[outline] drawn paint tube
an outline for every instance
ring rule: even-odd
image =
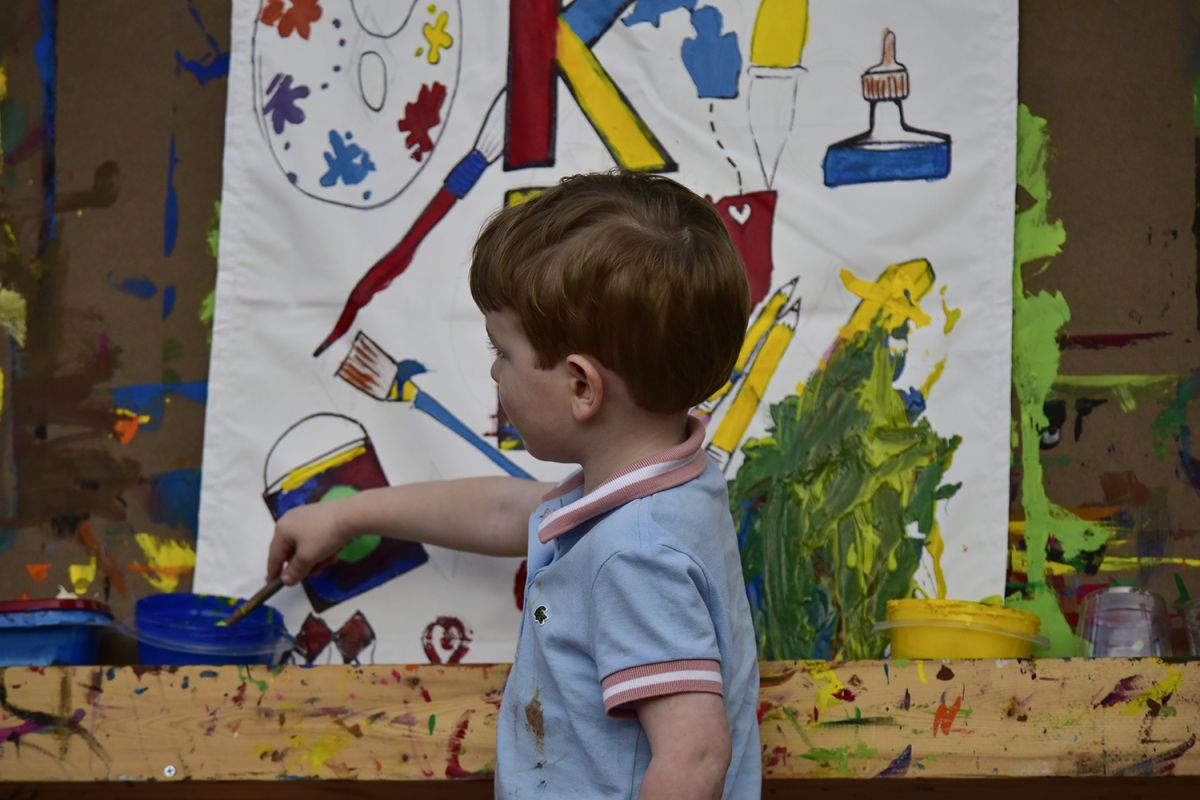
[[[866,132],[833,144],[828,148],[823,164],[825,186],[833,187],[849,184],[909,180],[935,180],[944,178],[950,173],[951,137],[946,134],[919,129],[906,124],[902,104],[910,89],[908,70],[904,64],[896,61],[896,36],[891,30],[885,30],[881,62],[864,72],[861,79],[863,96],[870,104],[870,127]]]
[[[389,485],[367,432],[356,420],[338,414],[322,413],[305,417],[287,429],[270,449],[264,464],[264,501],[276,521],[294,507],[352,495],[360,491]],[[339,551],[335,563],[302,581],[307,597],[317,613],[378,586],[425,563],[429,557],[422,544],[365,534],[353,540]]]

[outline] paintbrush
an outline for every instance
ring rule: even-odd
[[[217,627],[227,627],[235,624],[259,607],[280,590],[284,586],[282,574],[268,581],[266,585],[244,603],[239,606],[229,615],[217,623]]]
[[[498,449],[478,435],[430,395],[415,384],[411,378],[427,371],[422,363],[409,359],[397,361],[361,330],[356,335],[350,351],[340,364],[336,376],[378,401],[411,403],[412,407],[427,414],[457,434],[511,476],[532,480],[531,475],[511,461]]]
[[[375,294],[383,290],[408,267],[421,243],[455,204],[467,194],[490,164],[498,158],[505,146],[504,105],[505,90],[501,90],[492,103],[481,125],[471,150],[447,175],[443,184],[399,242],[367,271],[352,290],[333,329],[313,353],[315,358],[349,330],[360,309],[366,305]]]

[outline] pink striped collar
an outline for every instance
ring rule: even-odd
[[[689,415],[686,440],[680,444],[627,466],[589,493],[553,512],[545,515],[539,523],[538,538],[544,544],[590,519],[632,501],[685,483],[700,475],[707,466],[707,457],[703,449],[705,431],[703,422]],[[543,497],[547,501],[561,497],[581,487],[584,479],[583,472],[579,469]]]

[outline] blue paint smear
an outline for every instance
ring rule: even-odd
[[[172,254],[175,247],[178,230],[178,218],[179,208],[178,197],[173,183],[175,168],[180,162],[176,155],[174,134],[170,140],[166,198],[164,214],[164,256],[168,257]]]
[[[152,298],[157,293],[157,285],[147,277],[139,277],[127,278],[119,282],[115,282],[111,272],[106,277],[109,284],[118,290],[144,300]]]
[[[168,394],[180,395],[201,404],[206,403],[207,381],[194,381],[181,383],[149,384],[121,387],[113,387],[111,391],[115,407],[127,409],[134,413],[148,415],[151,420],[139,427],[143,430],[156,430],[160,427],[165,410],[165,401]]]
[[[853,139],[830,146],[823,162],[824,184],[829,187],[851,184],[908,180],[938,180],[946,177],[950,171],[950,143],[948,137],[946,141],[927,145],[903,146],[886,150],[857,146]]]
[[[413,402],[414,408],[428,414],[464,439],[511,476],[527,479],[532,479],[531,475],[508,459],[504,454],[465,425],[443,406],[425,392],[418,392]]]
[[[185,59],[180,51],[176,50],[175,55],[178,66],[194,75],[201,86],[214,79],[227,76],[229,72],[230,58],[230,52],[221,50],[219,42],[208,30],[193,3],[189,0],[188,9],[195,23],[207,40],[210,50],[199,59]]]
[[[165,319],[172,313],[174,307],[176,296],[176,287],[173,285],[169,285],[164,288],[162,302],[162,318]]]
[[[332,151],[323,154],[328,171],[320,178],[320,184],[325,187],[332,187],[340,178],[345,185],[355,185],[364,180],[369,172],[375,171],[376,168],[367,151],[356,144],[351,143],[352,135],[347,131],[345,142],[336,131],[332,130],[328,133]]]
[[[575,0],[560,16],[584,43],[590,47],[604,34],[617,18],[630,4],[631,0]]]
[[[693,38],[685,39],[681,48],[682,60],[696,88],[699,97],[723,99],[738,97],[738,81],[742,60],[735,32],[722,34],[723,18],[719,11],[712,7],[703,7],[692,13],[691,22],[697,35]]]
[[[677,9],[682,9],[690,11],[694,8],[697,0],[638,0],[631,13],[621,21],[626,27],[641,23],[648,22],[655,27],[659,26],[661,15]]]
[[[17,531],[9,529],[0,531],[0,554],[2,554],[12,547],[16,539]]]
[[[200,497],[201,471],[197,468],[186,468],[158,474],[151,477],[152,493],[149,510],[151,521],[175,527],[182,527],[195,538],[198,531],[198,517]]]
[[[920,390],[910,386],[908,390],[897,390],[905,404],[906,416],[910,423],[915,421],[926,409],[926,401]]]
[[[427,368],[419,361],[409,359],[405,359],[397,362],[397,372],[395,380],[398,387],[402,387],[404,383],[408,381],[415,376],[427,372]]]
[[[43,215],[39,231],[38,254],[43,254],[57,235],[57,218],[54,210],[56,199],[56,164],[55,160],[56,120],[56,90],[57,0],[40,0],[40,34],[34,46],[34,54],[43,88],[43,145],[42,149]]]
[[[912,756],[912,745],[907,745],[903,752],[886,768],[876,776],[881,778],[894,777],[900,777],[906,775],[911,764]]]

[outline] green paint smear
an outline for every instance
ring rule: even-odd
[[[207,249],[210,256],[215,262],[218,258],[221,204],[218,199],[214,204],[213,211],[205,237]],[[212,326],[215,309],[215,288],[201,300],[198,315],[199,320],[207,329],[207,342],[211,347],[212,339]]]
[[[1157,456],[1162,461],[1166,455],[1166,443],[1177,438],[1187,426],[1186,412],[1188,404],[1195,399],[1200,388],[1200,371],[1196,371],[1190,378],[1180,379],[1176,384],[1174,397],[1157,416],[1152,424],[1152,443]]]
[[[1082,397],[1094,398],[1103,395],[1116,399],[1123,411],[1128,412],[1136,409],[1138,395],[1149,394],[1161,400],[1166,398],[1167,390],[1175,388],[1180,376],[1175,374],[1155,375],[1108,375],[1060,376],[1056,378],[1053,385],[1054,393],[1059,396]]]
[[[1193,122],[1195,130],[1200,134],[1200,72],[1197,72],[1196,80],[1193,86]]]
[[[266,692],[270,684],[266,681],[253,678],[248,667],[238,666],[238,674],[241,681],[255,684],[260,692]]]
[[[1045,261],[1060,252],[1067,235],[1060,219],[1049,220],[1047,211],[1051,195],[1046,169],[1050,154],[1047,120],[1034,116],[1025,104],[1018,107],[1016,183],[1033,199],[1033,205],[1015,215],[1013,290],[1013,382],[1018,401],[1022,501],[1026,519],[1025,540],[1029,558],[1027,587],[1007,597],[1005,605],[1037,614],[1041,621],[1041,634],[1050,640],[1049,648],[1034,647],[1034,656],[1074,656],[1078,642],[1060,609],[1055,591],[1044,582],[1046,555],[1051,533],[1062,548],[1066,560],[1098,550],[1110,536],[1106,527],[1088,522],[1048,500],[1043,481],[1043,468],[1039,454],[1040,432],[1050,424],[1042,408],[1055,387],[1060,359],[1058,332],[1070,318],[1069,305],[1059,292],[1028,294],[1024,291],[1023,268],[1046,269]]]
[[[926,535],[933,531],[936,504],[954,495],[960,485],[941,483],[961,439],[939,437],[924,417],[910,423],[901,394],[892,387],[897,364],[888,347],[889,332],[876,324],[835,348],[824,368],[812,373],[801,396],[790,395],[769,408],[773,422],[768,437],[748,441],[743,448],[745,460],[729,490],[734,517],[741,521],[743,571],[747,584],[760,593],[754,614],[759,656],[764,659],[866,659],[882,657],[887,636],[872,629],[885,615],[887,600],[912,596],[925,540],[904,535],[912,522]]]
[[[852,753],[848,747],[832,748],[813,748],[801,755],[801,757],[815,762],[826,768],[833,770],[835,774],[846,776],[850,775],[849,762],[851,758],[871,759],[879,755],[876,749],[868,747],[860,740]]]
[[[430,734],[433,734],[436,728],[436,715],[431,714],[428,721],[428,730]]]

